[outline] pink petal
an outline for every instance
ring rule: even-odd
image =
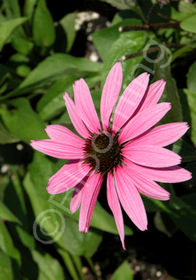
[[[181,160],[181,157],[175,153],[171,151],[161,147],[153,146],[149,145],[141,146],[143,145],[132,146],[131,143],[126,143],[123,149],[123,156],[136,163],[144,166],[153,167],[162,167],[160,168],[172,166],[180,164]]]
[[[141,104],[141,106],[137,112],[142,111],[150,107],[156,105],[159,100],[164,90],[166,83],[162,78],[161,80],[159,80],[150,85],[147,90],[145,95],[144,100]]]
[[[137,138],[136,138],[131,141],[133,146],[134,145],[140,143],[145,143],[145,145],[156,145],[164,147],[169,145],[176,141],[184,135],[189,128],[186,122],[177,122],[175,123],[171,123],[158,126],[153,128]]]
[[[73,144],[75,143],[69,144],[64,144],[48,139],[45,139],[41,140],[32,140],[31,142],[31,146],[35,149],[45,154],[56,158],[65,159],[79,159],[83,157],[84,153],[82,147],[78,147]]]
[[[114,169],[114,172],[117,191],[118,196],[123,207],[125,211],[130,218],[133,222],[139,229],[143,231],[147,229],[147,218],[145,209],[141,198],[138,191],[137,190],[124,170],[123,166],[116,169]]]
[[[84,183],[85,184],[84,178],[90,173],[90,169],[88,165],[76,160],[70,160],[72,161],[67,162],[62,168],[49,179],[49,182],[47,188],[48,193],[53,194],[61,193],[66,191],[72,188],[78,184],[80,181],[80,184]]]
[[[136,170],[136,172],[144,176],[148,179],[153,180],[158,182],[169,183],[174,183],[186,181],[191,179],[192,175],[189,171],[186,170],[181,167],[177,166],[168,167],[164,168],[155,168],[145,167],[134,163],[124,158],[124,162],[130,169],[133,174]]]
[[[133,114],[137,108],[145,93],[149,82],[149,74],[145,73],[143,73],[133,80],[128,86],[120,98],[115,111],[113,122],[113,130],[116,132],[121,128],[128,119],[130,119]]]
[[[132,180],[136,188],[137,188],[139,192],[146,196],[156,199],[161,200],[168,200],[170,197],[170,193],[156,183],[151,180],[144,178],[145,174],[142,175],[138,173],[138,175],[135,171],[134,174],[132,173],[130,168],[126,167],[128,168],[125,167],[126,173],[130,178],[130,180]]]
[[[72,213],[76,212],[78,209],[81,203],[84,190],[84,185],[85,185],[88,178],[87,175],[80,183],[75,186],[72,197],[70,205],[70,209]]]
[[[119,95],[122,83],[122,67],[120,62],[117,62],[112,68],[109,73],[106,80],[103,90],[101,99],[100,110],[101,118],[104,131],[109,125],[110,117],[111,115],[116,102]]]
[[[136,186],[139,192],[148,197],[150,197],[154,199],[161,200],[165,201],[170,199],[170,193],[165,190],[165,189],[161,187],[156,183],[152,181],[149,181],[141,177],[140,179],[138,178],[134,178]]]
[[[94,133],[98,133],[101,128],[97,114],[94,105],[89,88],[85,81],[83,79],[79,79],[81,80],[76,81],[74,86],[73,84],[75,102],[78,112],[84,122],[90,131]]]
[[[119,140],[121,143],[132,139],[140,135],[149,129],[162,119],[165,114],[171,109],[171,104],[169,103],[161,103],[153,106],[135,115],[122,129],[119,136]]]
[[[85,188],[83,194],[80,211],[79,224],[79,231],[89,232],[88,231],[89,227],[95,205],[103,180],[103,177],[98,173],[93,173],[91,175],[86,183]]]
[[[80,116],[79,115],[76,107],[73,101],[65,91],[64,98],[66,107],[71,120],[76,130],[82,137],[87,138],[89,137],[89,132],[88,130],[82,121]]]
[[[124,226],[123,217],[120,204],[119,201],[116,191],[114,183],[114,179],[112,174],[108,173],[107,178],[107,196],[108,204],[114,216],[114,217],[119,234],[122,244],[123,249],[125,249],[124,236]]]
[[[74,143],[74,146],[76,146],[80,148],[85,145],[85,141],[79,137],[71,131],[65,127],[61,125],[48,125],[46,129],[45,129],[49,137],[56,142],[58,142],[66,145],[67,144],[69,145]]]

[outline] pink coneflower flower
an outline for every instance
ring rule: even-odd
[[[117,62],[108,74],[103,90],[100,107],[101,123],[99,121],[88,86],[83,79],[77,80],[73,86],[75,103],[65,92],[64,99],[71,120],[76,130],[80,136],[76,135],[65,127],[60,125],[48,125],[46,131],[50,139],[40,140],[31,142],[32,147],[50,156],[62,159],[71,160],[66,164],[55,174],[49,180],[47,188],[48,193],[53,194],[61,193],[75,187],[70,206],[71,211],[75,212],[80,206],[79,231],[88,232],[94,208],[104,177],[107,177],[107,198],[109,206],[113,214],[123,247],[125,249],[124,236],[124,224],[121,206],[136,226],[143,231],[147,229],[147,221],[146,212],[140,194],[159,200],[168,200],[171,196],[165,189],[158,185],[155,181],[170,183],[180,182],[191,179],[191,173],[177,165],[181,162],[180,156],[163,147],[175,142],[189,129],[187,123],[183,122],[170,123],[154,127],[171,108],[170,103],[157,103],[162,95],[165,85],[165,80],[156,81],[148,87],[149,75],[144,72],[130,83],[121,96],[114,110],[120,92],[122,81],[122,70],[121,63]]]

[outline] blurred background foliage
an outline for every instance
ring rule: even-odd
[[[61,1],[31,0],[2,0],[0,4],[0,223],[0,279],[8,280],[99,279],[161,279],[196,279],[196,203],[196,181],[195,177],[196,145],[196,5],[193,1],[141,0],[100,0],[72,1],[68,4]],[[66,161],[54,159],[32,150],[29,144],[30,140],[46,138],[44,129],[47,124],[63,124],[73,129],[64,105],[63,95],[66,90],[73,97],[72,83],[82,76],[90,87],[95,105],[98,112],[102,86],[109,71],[116,61],[122,61],[123,71],[123,84],[122,91],[135,76],[146,71],[151,74],[151,82],[163,78],[168,82],[161,100],[172,102],[172,110],[161,122],[187,121],[191,128],[185,136],[170,147],[183,158],[182,166],[193,172],[193,180],[178,184],[163,184],[172,193],[171,201],[163,202],[143,197],[149,220],[149,232],[140,233],[125,216],[127,252],[122,251],[114,220],[106,205],[104,188],[96,205],[89,234],[78,233],[78,213],[72,215],[69,209],[71,191],[63,194],[49,196],[46,190],[48,180]],[[156,268],[149,264],[156,264]]]

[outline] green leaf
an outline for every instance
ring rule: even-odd
[[[98,229],[118,235],[118,233],[114,219],[112,215],[111,215],[106,211],[104,209],[99,203],[98,201],[95,206],[94,212],[93,215],[91,222],[91,226],[92,226]],[[125,235],[132,235],[133,233],[131,229],[129,227],[125,226]]]
[[[1,175],[0,178],[0,186],[1,184],[0,193],[0,200],[3,200],[5,191],[9,183],[9,179],[8,176],[5,176]]]
[[[22,17],[18,17],[20,18],[11,19],[0,23],[0,52],[5,44],[12,33],[18,26],[24,23],[27,19],[28,18]]]
[[[183,184],[186,184],[186,187],[187,185],[190,190],[192,188],[193,190],[196,184],[196,176],[194,176],[195,173],[196,175],[196,165],[194,160],[193,162],[191,162],[187,164],[186,165],[186,169],[190,171],[193,175],[192,177],[191,180],[188,181]]]
[[[169,207],[167,202],[163,202],[155,199],[149,198],[151,197],[146,197],[146,199],[150,200],[155,206],[156,207],[162,211],[167,212],[165,213],[170,213],[172,214],[173,212],[170,207]]]
[[[3,204],[0,200],[0,218],[6,221],[15,222],[20,224],[20,222],[16,216],[7,208],[5,204]]]
[[[56,167],[54,163],[50,160],[43,154],[39,152],[35,151],[34,154],[33,160],[31,164],[29,164],[28,169],[30,174],[30,178],[37,191],[39,192],[41,198],[48,199],[48,194],[46,190],[46,187],[48,183],[49,178],[55,173],[56,169]]]
[[[35,250],[34,251],[33,249],[32,254],[34,260],[37,264],[39,268],[38,273],[38,278],[36,279],[43,280],[52,280],[56,279],[60,280],[64,280],[64,273],[62,268],[58,261],[56,259],[52,257],[48,254],[42,254]]]
[[[72,86],[75,80],[75,76],[71,75],[65,75],[57,81],[56,82],[39,101],[37,104],[37,110],[40,116],[43,120],[49,120],[53,118],[61,112],[66,110],[64,101],[63,96],[65,92],[65,91],[69,93],[69,95],[72,90]]]
[[[7,255],[16,260],[19,265],[20,263],[20,255],[18,251],[15,247],[8,231],[4,223],[0,219],[0,249],[7,254]]]
[[[126,261],[124,261],[117,269],[114,273],[112,277],[111,276],[111,280],[120,280],[118,279],[125,280],[133,280],[134,278],[133,279],[133,274],[130,266],[128,262]]]
[[[178,10],[177,10],[173,7],[171,7],[170,11],[170,15],[172,19],[180,21],[186,18],[192,14],[193,12],[193,11],[186,13],[181,12]]]
[[[34,186],[30,178],[29,174],[28,172],[26,176],[24,179],[24,187],[30,199],[33,211],[35,215],[35,220],[33,224],[33,234],[35,239],[39,242],[43,244],[53,244],[54,242],[58,243],[61,247],[64,247],[63,243],[61,238],[64,231],[64,224],[65,224],[63,215],[57,210],[51,207],[50,206],[50,202],[49,204],[48,200],[42,198],[40,194],[36,191],[36,186]]]
[[[172,53],[172,62],[179,58],[184,57],[188,55],[190,53],[195,49],[195,45],[194,44],[190,44],[185,46],[184,46]]]
[[[187,75],[187,86],[189,91],[196,92],[196,82],[195,78],[196,74],[196,60],[190,67],[188,72]]]
[[[19,53],[17,53],[13,54],[10,58],[10,62],[11,61],[18,63],[28,63],[30,60],[28,57],[23,54]]]
[[[113,44],[119,39],[122,34],[118,30],[120,26],[130,25],[135,24],[140,24],[142,23],[141,20],[137,19],[126,19],[108,28],[105,28],[98,31],[92,34],[93,42],[95,44],[97,51],[98,49],[99,54],[104,61],[107,59],[108,53],[110,50]]]
[[[156,212],[160,210],[160,208],[154,204],[154,202],[152,201],[147,197],[143,195],[142,194],[142,199],[147,213],[148,212]]]
[[[174,122],[182,121],[183,117],[182,116],[182,110],[179,97],[178,91],[175,80],[173,78],[171,74],[170,58],[166,52],[167,51],[165,48],[163,55],[161,54],[163,58],[161,60],[159,57],[160,54],[158,54],[157,62],[154,63],[154,73],[153,82],[158,80],[163,79],[166,81],[166,85],[163,93],[161,97],[160,102],[170,102],[172,106],[172,108],[167,114],[161,121],[161,123]]]
[[[17,142],[20,140],[14,136],[5,128],[1,122],[0,123],[0,144],[4,144]]]
[[[101,91],[99,90],[92,90],[91,93],[93,100],[95,108],[100,119],[100,105],[101,95]]]
[[[27,18],[28,16],[30,23],[34,14],[34,10],[37,2],[37,0],[26,0],[24,4],[24,13],[26,17],[27,15]]]
[[[190,111],[191,123],[191,139],[196,146],[196,105],[195,107],[196,101],[196,92],[193,92],[187,89],[184,89],[185,94],[186,93],[189,106]]]
[[[0,275],[3,280],[14,280],[14,275],[12,270],[12,266],[10,258],[0,250]]]
[[[20,17],[21,13],[20,12],[20,7],[18,1],[19,0],[6,0],[5,2],[4,0],[4,5],[6,13],[6,16],[9,18],[13,18]]]
[[[115,41],[110,50],[105,61],[104,68],[102,75],[103,79],[102,80],[102,87],[107,75],[112,67],[117,61],[121,61],[123,56],[141,51],[142,50],[145,43],[146,37],[146,33],[142,31],[139,31],[135,32],[128,32],[122,33],[118,40]],[[127,59],[126,61],[122,61],[123,73],[123,84],[121,89],[121,93],[131,81],[134,77],[134,74],[138,67],[140,68],[140,62],[143,58],[143,56],[139,56],[131,59]]]
[[[24,228],[24,225],[23,227],[21,226],[16,226],[15,229],[14,233],[16,232],[18,236],[18,242],[21,242],[25,247],[30,249],[30,250],[35,248],[35,240],[31,233],[32,232],[28,233]],[[11,229],[13,230],[13,226]],[[16,236],[16,234],[13,235]]]
[[[99,245],[102,240],[102,236],[101,236],[100,232],[93,230],[89,230],[88,234],[81,232],[78,231],[78,222],[74,220],[70,217],[66,217],[65,220],[65,229],[62,238],[66,249],[73,255],[83,256],[90,257],[96,252]]]
[[[141,50],[144,45],[146,37],[146,32],[140,31],[136,31],[138,32],[126,32],[121,34],[118,40],[115,41],[110,50],[108,54],[107,58],[105,62],[104,69],[109,68],[116,62],[123,59],[122,58],[122,57],[129,54],[132,54]]]
[[[156,212],[154,218],[154,222],[157,229],[165,234],[169,237],[173,237],[171,236],[176,232],[177,228],[174,223],[173,223],[168,215],[164,212]]]
[[[33,37],[35,42],[37,46],[44,47],[48,47],[52,45],[54,43],[55,39],[55,32],[53,20],[49,11],[46,5],[46,1],[44,0],[38,0],[37,7],[36,6],[33,22]]]
[[[18,224],[15,223],[14,224],[10,218],[11,223],[8,223],[9,227],[9,231],[14,238],[14,241],[18,243],[23,243],[26,247],[31,249],[35,247],[35,242],[33,237],[31,233],[31,227],[30,230],[30,234],[29,231],[29,222],[30,218],[29,211],[27,214],[26,205],[26,196],[24,196],[24,191],[18,175],[13,173],[11,180],[12,181],[7,184],[7,187],[3,198],[4,202],[11,212],[12,213],[14,212],[16,219],[21,221],[23,222]],[[10,172],[14,172],[13,170]]]
[[[7,187],[6,192],[4,196],[4,201],[7,206],[11,211],[15,213],[15,214],[20,221],[22,221],[23,225],[22,225],[24,229],[27,228],[28,228],[28,221],[27,212],[26,201],[23,187],[19,176],[15,170],[14,171],[14,168],[11,170],[13,175],[10,179],[10,182],[8,186]]]
[[[194,4],[189,2],[180,1],[179,3],[178,10],[179,8],[179,12],[187,14],[191,13],[196,12],[196,6],[194,2]]]
[[[24,64],[19,65],[16,69],[16,74],[21,77],[24,78],[28,76],[28,75],[31,71],[30,67]]]
[[[14,33],[12,37],[11,38],[12,47],[20,53],[27,54],[29,54],[33,47],[33,43],[28,39],[24,30],[21,25]],[[9,19],[21,17],[19,16],[21,15],[19,1],[17,0],[7,0],[3,2],[5,3],[5,5],[6,15],[7,15]],[[28,16],[25,18],[28,18],[28,24],[29,22],[29,18]],[[32,1],[27,1],[30,2]]]
[[[36,139],[47,138],[47,136],[44,130],[45,126],[41,119],[39,117],[32,109],[27,99],[21,98],[19,98],[12,101],[10,101],[10,104],[15,107],[15,109],[9,110],[4,109],[2,108],[0,112],[2,118],[5,125],[14,136],[28,143],[32,139]]]
[[[38,101],[37,106],[37,110],[41,118],[46,121],[53,119],[61,113],[66,111],[67,115],[65,104],[63,97],[64,93],[68,92],[70,97],[73,97],[73,85],[75,81],[76,77],[72,75],[65,75],[57,81],[51,87],[42,98]],[[94,73],[89,75],[88,76],[85,80],[89,86],[90,88],[95,86],[100,80],[102,75]],[[97,112],[99,112],[100,96],[100,94],[95,94],[92,90],[91,93],[94,101]],[[69,117],[63,119],[63,123],[69,119]]]
[[[170,215],[170,216],[179,229],[180,228],[191,240],[196,241],[196,209],[195,205],[196,193],[193,193],[182,196],[181,198],[175,197],[175,201],[174,199],[170,201],[171,206],[177,211],[177,215]]]
[[[181,21],[180,26],[183,30],[190,32],[196,33],[195,24],[196,26],[196,14],[192,15],[190,17],[186,18],[185,19]]]
[[[187,162],[196,161],[196,152],[195,148],[186,141],[186,139],[180,139],[175,143],[173,144],[172,149],[175,153],[179,154],[182,158],[183,163],[184,162]]]
[[[64,16],[59,22],[63,29],[66,35],[66,52],[68,52],[70,51],[75,39],[76,35],[75,25],[75,21],[77,14],[75,11],[74,13],[70,13]]]
[[[134,9],[136,6],[136,1],[134,0],[128,0],[124,1],[120,0],[102,0],[100,1],[108,3],[110,4],[116,8],[122,10],[130,9]]]
[[[23,31],[19,32],[17,29],[18,32],[15,34],[14,35],[12,39],[12,45],[15,50],[21,54],[25,55],[29,55],[31,52],[34,46],[33,42],[29,40],[28,39]]]
[[[21,84],[20,87],[21,88],[40,82],[44,80],[47,80],[47,84],[51,79],[51,78],[55,76],[55,80],[56,79],[65,74],[82,75],[92,72],[96,72],[101,71],[102,67],[102,64],[93,62],[84,58],[77,58],[67,54],[63,54],[57,53],[59,54],[55,54],[52,56],[48,57],[37,66]]]
[[[6,79],[10,78],[10,72],[9,74],[10,70],[7,66],[6,66],[2,64],[0,64],[0,85],[2,85],[5,81]]]

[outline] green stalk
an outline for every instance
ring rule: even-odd
[[[90,268],[93,273],[96,277],[96,279],[101,280],[102,280],[102,279],[101,275],[98,275],[93,263],[91,258],[89,257],[85,257],[86,261],[87,261]]]
[[[71,276],[73,280],[80,280],[72,258],[68,252],[64,249],[58,249],[59,254],[61,255],[64,261],[65,265]]]
[[[79,274],[80,278],[80,280],[86,280],[83,273],[82,269],[82,265],[81,260],[79,256],[76,256],[72,255],[73,260]]]

